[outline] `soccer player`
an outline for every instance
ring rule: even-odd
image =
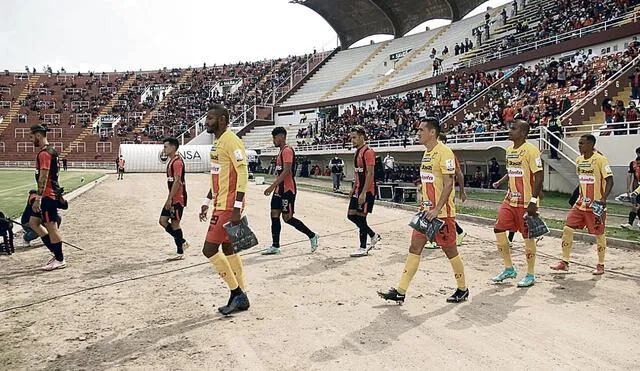
[[[126,163],[122,155],[120,155],[117,161],[117,171],[118,175],[117,180],[123,180],[124,176],[125,167],[125,163]]]
[[[309,238],[311,246],[311,252],[314,252],[318,246],[319,235],[313,232],[301,221],[293,216],[297,189],[294,177],[293,166],[295,162],[295,154],[293,149],[286,144],[286,139],[287,131],[282,127],[277,127],[272,130],[273,144],[281,150],[276,158],[276,180],[264,192],[265,197],[273,194],[271,201],[271,229],[273,242],[271,246],[261,254],[264,255],[280,254],[280,239],[281,225],[280,218],[281,214],[284,221],[306,235]]]
[[[447,298],[447,302],[460,302],[466,300],[469,296],[469,291],[466,285],[463,261],[458,252],[456,245],[455,210],[454,196],[455,158],[453,152],[443,143],[437,140],[441,129],[437,120],[432,118],[426,118],[421,123],[418,129],[418,141],[426,147],[420,166],[420,175],[422,186],[422,195],[421,210],[427,212],[425,217],[430,221],[437,217],[445,223],[435,236],[436,245],[441,246],[452,267],[457,284],[457,288],[453,295]],[[427,241],[427,237],[417,231],[413,231],[408,255],[398,288],[392,288],[387,292],[378,292],[379,296],[386,300],[404,302],[407,289],[418,268],[422,251]]]
[[[459,190],[461,202],[465,202],[467,200],[467,196],[465,190],[464,176],[461,169],[457,156],[456,157],[454,153],[455,165],[455,184],[459,185]],[[467,234],[461,227],[457,221],[455,221],[456,233],[456,245],[458,246],[462,245],[463,239]],[[439,133],[439,139],[443,144],[447,144],[447,136],[443,133]],[[437,248],[437,246],[429,241],[425,247],[427,248]],[[431,243],[432,247],[428,246]]]
[[[366,218],[368,213],[372,212],[375,199],[374,168],[375,164],[375,152],[365,144],[366,136],[365,129],[361,126],[357,125],[351,129],[350,134],[352,143],[357,149],[354,158],[354,175],[355,181],[352,189],[349,195],[350,202],[348,208],[348,213],[347,218],[355,224],[359,229],[359,235],[360,247],[349,256],[353,257],[360,257],[368,255],[368,253],[381,239],[380,235],[376,233],[368,226]],[[367,247],[367,236],[371,237],[371,242]]]
[[[506,149],[506,160],[508,183],[508,191],[504,201],[498,212],[497,222],[494,227],[494,232],[496,236],[497,246],[503,258],[505,268],[503,272],[492,278],[493,282],[501,282],[508,278],[517,278],[517,273],[512,263],[509,240],[505,231],[520,232],[525,242],[525,252],[527,263],[527,273],[523,279],[517,283],[517,287],[529,287],[535,283],[535,275],[534,270],[536,255],[536,241],[528,237],[528,230],[524,218],[526,214],[533,216],[537,215],[538,205],[538,197],[541,193],[544,176],[539,150],[533,145],[525,141],[530,129],[527,122],[517,119],[511,125],[508,138],[514,143]]]
[[[163,140],[164,152],[169,158],[166,171],[169,194],[161,212],[159,223],[165,230],[169,234],[173,237],[176,245],[176,254],[166,260],[173,261],[184,259],[184,250],[189,247],[189,243],[184,239],[182,230],[180,224],[184,209],[187,204],[187,193],[185,179],[185,167],[184,162],[177,150],[179,146],[179,141],[175,138],[166,138]]]
[[[33,213],[29,219],[29,227],[35,232],[54,256],[41,269],[47,271],[65,268],[66,264],[63,254],[62,245],[62,237],[58,229],[57,223],[58,215],[58,202],[56,193],[60,190],[58,179],[59,170],[58,165],[58,153],[49,143],[47,137],[47,128],[41,125],[37,125],[30,128],[31,135],[34,145],[39,151],[36,157],[36,170],[37,192],[32,208]],[[44,227],[41,225],[44,221]]]
[[[630,162],[629,167],[627,178],[627,192],[630,193],[639,185],[640,181],[640,147],[635,149],[636,159]],[[637,204],[632,204],[631,209],[629,213],[628,219],[628,223],[624,223],[619,226],[622,228],[629,229],[633,229],[633,224],[636,218],[640,212],[640,206]],[[640,221],[638,225],[640,226]]]
[[[201,208],[200,220],[205,221],[210,200],[213,199],[214,206],[202,253],[208,258],[227,285],[231,292],[228,304],[217,309],[225,316],[240,310],[249,310],[250,304],[247,296],[244,291],[245,287],[242,262],[239,255],[235,254],[232,244],[224,227],[225,223],[240,224],[248,180],[248,171],[247,160],[244,146],[241,140],[228,128],[229,122],[229,112],[223,105],[215,104],[207,113],[205,123],[208,133],[215,135],[215,140],[212,146],[210,156],[212,185],[207,198]]]
[[[569,267],[570,253],[573,242],[573,236],[576,229],[582,229],[586,226],[588,233],[596,236],[598,263],[592,274],[601,276],[604,272],[604,266],[606,246],[605,229],[606,209],[600,218],[594,214],[592,208],[593,202],[599,202],[604,205],[613,187],[613,174],[606,157],[594,150],[596,139],[593,135],[589,134],[580,137],[578,145],[581,154],[576,160],[576,170],[579,180],[579,196],[576,202],[569,212],[563,229],[562,242],[563,259],[556,266],[550,266],[554,270],[560,270],[567,271]]]

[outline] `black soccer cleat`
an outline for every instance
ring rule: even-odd
[[[218,311],[222,313],[223,310],[226,310],[223,308],[230,306],[234,298],[234,296],[235,295],[231,294],[226,305],[224,306],[218,307]],[[247,300],[245,304],[238,306],[238,310],[241,311],[249,310],[250,304],[247,297]]]
[[[456,290],[453,295],[449,297],[446,301],[450,303],[456,303],[467,300],[469,296],[469,291],[467,288],[466,290],[456,289]]]
[[[403,294],[399,293],[396,289],[392,287],[387,293],[380,291],[377,292],[379,296],[385,300],[389,300],[394,301],[400,304],[404,302],[405,298],[405,294]]]
[[[229,315],[237,311],[241,311],[248,310],[250,306],[250,304],[246,293],[242,292],[241,294],[232,297],[228,305],[218,308],[219,312],[224,315]]]

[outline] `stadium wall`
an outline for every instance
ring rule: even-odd
[[[120,153],[126,161],[126,172],[151,172],[162,173],[166,171],[166,167],[168,160],[163,154],[163,145],[157,144],[122,144],[120,147]],[[179,147],[178,151],[183,158],[187,172],[208,172],[210,169],[210,155],[211,145],[188,145]]]
[[[596,148],[608,157],[614,176],[614,186],[611,196],[626,192],[626,181],[628,165],[634,158],[634,151],[640,144],[640,135],[627,135],[623,136],[598,136]],[[476,167],[480,166],[483,172],[487,175],[491,157],[495,157],[499,161],[502,176],[505,172],[505,149],[512,143],[508,141],[496,141],[498,142],[455,143],[449,145],[455,153],[461,164],[462,170],[465,175],[472,175]],[[311,166],[317,165],[324,169],[335,155],[343,159],[345,163],[345,173],[346,179],[353,179],[353,158],[354,150],[349,147],[337,150],[317,151],[309,151],[297,150],[297,156],[306,158],[311,162]],[[392,147],[388,149],[382,148],[374,148],[377,156],[384,158],[388,153],[393,156],[397,165],[418,165],[425,147],[418,145],[412,145],[405,148]],[[556,171],[545,165],[545,177],[544,190],[571,193],[577,185],[577,176],[575,182],[568,181]],[[276,153],[270,152],[259,155],[262,168],[269,168],[271,159],[275,157]],[[579,138],[567,138],[566,143],[577,151]],[[539,146],[537,141],[529,141],[534,145]]]
[[[459,72],[472,73],[476,71],[493,71],[528,62],[538,61],[542,58],[546,58],[563,55],[569,52],[590,48],[594,49],[594,53],[601,51],[595,49],[595,45],[616,45],[620,46],[631,40],[632,36],[639,34],[638,23],[632,23],[580,38],[530,51],[466,68],[460,69]],[[430,86],[444,81],[445,73],[434,77],[431,77],[402,86],[365,94],[322,102],[307,103],[293,106],[276,107],[275,112],[284,112],[311,109],[318,107],[333,106],[350,104],[371,99],[375,99],[376,95],[386,96],[403,95],[412,90],[423,90],[425,86]]]

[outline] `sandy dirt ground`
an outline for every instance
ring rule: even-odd
[[[166,195],[166,184],[163,174],[130,174],[121,182],[111,178],[73,201],[61,228],[65,239],[84,248],[84,252],[65,247],[68,269],[46,273],[36,270],[49,259],[45,248],[18,248],[16,255],[0,257],[0,369],[79,369],[96,370],[117,369],[374,369],[540,369],[638,369],[639,363],[640,250],[609,249],[605,275],[597,279],[589,273],[597,257],[593,246],[575,243],[571,271],[556,275],[547,267],[560,257],[560,240],[546,237],[539,246],[537,284],[529,289],[517,289],[514,281],[495,286],[489,279],[503,268],[490,226],[463,224],[469,235],[460,249],[472,298],[463,304],[445,303],[455,284],[449,263],[440,250],[426,251],[403,306],[384,302],[375,291],[397,285],[408,249],[410,212],[377,206],[368,221],[384,237],[370,256],[354,259],[347,256],[357,246],[357,236],[346,216],[346,199],[302,191],[296,203],[297,216],[321,235],[319,250],[311,255],[307,238],[283,223],[282,255],[267,257],[258,254],[270,244],[269,199],[261,194],[265,186],[249,185],[247,215],[262,244],[244,253],[244,264],[251,310],[228,317],[219,316],[216,307],[225,304],[229,291],[200,251],[207,225],[196,220],[199,204],[209,184],[207,175],[187,175],[191,206],[186,209],[183,227],[192,247],[183,261],[166,262],[174,243],[156,222]],[[525,270],[522,242],[515,242],[514,262],[522,275]]]

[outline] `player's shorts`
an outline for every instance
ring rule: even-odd
[[[565,224],[570,227],[577,229],[582,229],[587,228],[589,234],[596,235],[603,235],[605,231],[606,211],[601,217],[601,223],[598,223],[595,215],[590,210],[584,211],[575,208],[571,208],[569,212]]]
[[[232,210],[214,210],[211,218],[209,228],[206,237],[206,242],[213,243],[221,244],[226,243],[231,243],[228,234],[223,226],[231,220]]]
[[[457,236],[454,217],[447,217],[445,218],[438,218],[445,223],[435,236],[435,242],[437,246],[448,247],[456,245],[456,240]],[[424,239],[426,243],[427,238],[424,234],[417,231],[413,229],[412,238]]]
[[[180,221],[182,218],[184,207],[184,206],[179,203],[175,203],[177,204],[173,204],[171,210],[168,210],[163,207],[160,215],[165,217],[169,217],[172,221]]]
[[[55,222],[57,221],[59,216],[58,213],[58,209],[59,201],[48,197],[43,197],[41,200],[41,213],[37,214],[33,213],[35,217],[41,218],[44,223]]]
[[[282,214],[292,215],[294,214],[296,194],[290,191],[286,192],[282,194],[273,193],[271,200],[271,210],[281,210]]]
[[[365,215],[372,212],[374,205],[375,200],[375,196],[371,193],[367,191],[365,199],[365,203],[359,206],[358,199],[358,195],[356,194],[353,195],[350,200],[348,210],[355,210],[364,213]]]
[[[499,209],[496,223],[494,228],[498,230],[514,232],[520,232],[524,239],[528,239],[528,228],[525,222],[524,217],[526,211],[526,207],[513,207],[506,203],[503,203]]]
[[[125,171],[125,169],[123,168],[118,168],[118,173],[124,173]]]

